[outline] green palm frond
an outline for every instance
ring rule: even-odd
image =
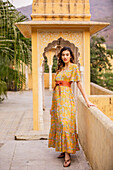
[[[15,7],[7,0],[6,1],[0,0],[0,81],[2,81],[6,82],[8,88],[10,89],[9,87],[11,82],[15,82],[14,83],[17,88],[17,90],[20,90],[22,86],[25,81],[25,76],[23,70],[23,64],[25,64],[31,67],[31,40],[24,37],[15,25],[15,22],[22,22],[28,20],[28,18],[15,9]],[[22,65],[22,69],[20,71],[20,69]]]

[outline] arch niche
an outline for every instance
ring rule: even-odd
[[[58,53],[59,53],[61,48],[65,46],[68,47],[70,47],[74,54],[75,58],[74,59],[74,63],[78,65],[78,67],[80,67],[79,58],[80,55],[78,47],[77,48],[74,44],[67,40],[65,40],[61,37],[57,40],[55,40],[48,44],[47,47],[44,48],[43,58],[47,52],[53,50],[51,49],[56,49],[54,50],[56,55],[58,55]]]
[[[72,43],[70,41],[66,40],[61,37],[59,39],[55,40],[50,43],[44,48],[43,57],[43,59],[46,55],[48,61],[49,69],[49,89],[52,90],[52,73],[53,57],[55,54],[57,57],[62,47],[63,48],[65,46],[70,47],[74,54],[74,63],[77,64],[79,69],[80,69],[80,65],[79,58],[80,55],[78,47],[77,47]],[[42,82],[43,92],[43,110],[45,110],[45,104],[44,95],[45,97],[44,88],[44,61],[42,66],[43,68]],[[76,84],[73,84],[72,86],[74,94],[77,93]]]

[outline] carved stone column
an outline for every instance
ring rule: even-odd
[[[38,75],[39,73],[38,77],[39,75],[39,80],[38,84],[39,84],[38,96],[39,100],[38,99],[39,103],[39,118],[40,130],[43,130],[43,125],[44,127],[43,120],[43,96],[42,89],[43,87],[42,83],[43,85],[42,80],[42,67],[39,67],[38,70]]]
[[[44,81],[44,62],[43,60],[42,67],[42,89],[43,101],[43,110],[45,110],[45,94]]]
[[[48,49],[50,50],[46,52],[46,56],[48,60],[49,70],[49,90],[52,90],[52,72],[53,58],[54,54],[55,56],[56,50],[55,48],[50,48],[52,49]]]
[[[49,90],[52,90],[52,65],[49,65]]]

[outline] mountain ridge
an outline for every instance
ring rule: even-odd
[[[111,25],[107,27],[101,31],[97,33],[100,36],[104,36],[106,40],[106,44],[108,48],[113,48],[113,0],[103,0],[99,1],[95,0],[89,0],[90,4],[91,21],[92,21],[109,22],[110,24]],[[25,15],[30,19],[31,19],[30,15],[32,14],[32,5],[27,5],[29,6],[18,8],[17,10],[21,12]]]

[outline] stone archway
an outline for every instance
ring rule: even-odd
[[[56,54],[57,56],[59,52],[62,47],[66,46],[71,48],[74,54],[75,58],[74,59],[74,63],[76,63],[80,69],[79,55],[80,56],[79,50],[78,47],[77,48],[74,44],[67,40],[65,40],[61,37],[57,40],[55,40],[48,44],[47,47],[44,48],[43,58],[45,55],[45,53],[54,48],[56,48]]]
[[[78,47],[77,47],[72,43],[70,41],[66,40],[61,37],[59,39],[55,40],[50,43],[48,43],[48,45],[44,48],[43,57],[44,59],[45,55],[47,55],[48,52],[51,51],[51,54],[50,52],[47,58],[49,58],[47,59],[51,58],[51,62],[50,60],[48,64],[49,66],[49,87],[53,86],[52,85],[52,60],[53,60],[52,56],[49,55],[55,55],[56,53],[56,57],[57,56],[61,49],[61,48],[65,46],[70,47],[74,54],[74,63],[78,65],[78,66],[80,70],[80,66],[79,57],[80,55]],[[42,88],[43,90],[43,110],[45,110],[45,106],[44,97],[45,96],[44,89],[44,61],[42,66],[43,68],[42,80],[43,84],[42,82],[43,88]],[[76,86],[77,85],[73,84],[73,88],[72,86],[74,94],[78,93],[77,90]],[[77,95],[74,96],[77,97]]]

